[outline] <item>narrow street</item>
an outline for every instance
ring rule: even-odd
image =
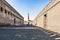
[[[1,27],[0,30],[0,40],[56,40],[54,38],[50,37],[51,36],[46,34],[48,33],[45,33],[43,29],[36,27]]]
[[[60,40],[60,0],[0,0],[0,40]]]

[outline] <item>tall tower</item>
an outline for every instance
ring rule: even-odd
[[[29,12],[28,14],[28,22],[29,20]]]
[[[28,15],[28,26],[29,24],[29,19],[30,21],[29,16],[29,12]]]

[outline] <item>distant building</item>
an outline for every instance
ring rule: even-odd
[[[51,2],[49,2],[49,4],[39,13],[35,19],[34,18],[33,24],[39,27],[41,27],[52,31],[60,33],[60,0],[51,0]]]
[[[24,21],[24,24],[28,24],[28,21]]]
[[[29,25],[32,25],[33,23],[34,22],[30,20],[28,21],[24,21],[24,24],[28,24],[29,21]]]
[[[25,23],[24,24],[32,25],[32,22],[34,21],[30,20],[29,12],[28,14],[28,20],[23,22]]]
[[[16,26],[24,24],[24,17],[17,12],[9,3],[4,0],[0,0],[0,25],[16,25]]]

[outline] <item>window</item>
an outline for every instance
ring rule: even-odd
[[[5,10],[5,13],[7,13],[7,10]]]
[[[45,14],[44,17],[47,17],[47,14]]]
[[[3,12],[3,8],[2,7],[0,8],[1,12]]]
[[[8,15],[10,15],[10,12],[8,10]]]
[[[11,17],[13,15],[11,12]]]
[[[14,25],[16,23],[16,19],[14,17]]]

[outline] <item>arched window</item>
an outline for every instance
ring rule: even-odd
[[[3,12],[3,8],[2,7],[0,8],[1,12]]]
[[[7,10],[5,8],[5,13],[7,13]]]
[[[16,22],[16,18],[14,18],[14,25]]]
[[[10,12],[8,10],[8,15],[10,15]]]
[[[11,12],[11,17],[13,15]]]

